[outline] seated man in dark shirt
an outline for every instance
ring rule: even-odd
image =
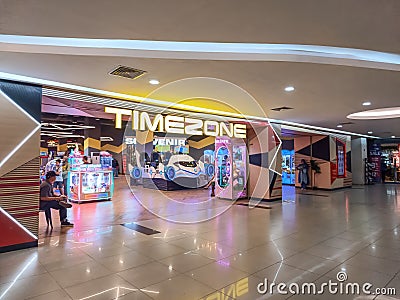
[[[56,179],[57,174],[53,171],[49,171],[46,175],[46,180],[41,183],[40,188],[40,209],[43,210],[50,209],[54,209],[59,210],[60,221],[62,227],[67,227],[65,226],[71,227],[74,225],[67,220],[67,209],[73,206],[65,201],[66,197],[63,195],[59,196],[55,196],[53,192],[53,184]]]

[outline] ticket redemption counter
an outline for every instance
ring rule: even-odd
[[[222,137],[216,137],[215,146],[215,156],[216,154],[215,164],[216,173],[215,180],[215,193],[218,198],[233,200],[247,197],[247,150],[246,145],[243,139]]]
[[[112,168],[112,156],[101,155],[100,164],[82,164],[82,158],[74,156],[69,158],[69,162],[70,170],[68,176],[67,188],[68,192],[68,199],[72,202],[80,203],[107,200],[111,200],[114,190],[114,182]]]

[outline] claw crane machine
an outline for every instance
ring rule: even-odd
[[[215,179],[215,191],[216,197],[223,199],[235,200],[247,197],[247,150],[245,140],[238,138],[232,138],[222,136],[216,137],[215,144],[215,170],[216,174]]]
[[[112,157],[108,152],[102,151],[99,155],[99,164],[83,164],[82,158],[83,156],[78,152],[71,154],[69,158],[69,171],[67,185],[67,194],[68,198],[71,202],[80,203],[105,200],[111,200],[114,190],[114,183],[112,167]]]

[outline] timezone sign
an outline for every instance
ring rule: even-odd
[[[147,130],[155,132],[163,132],[175,134],[201,135],[212,136],[225,136],[239,138],[246,138],[246,125],[244,124],[225,122],[221,122],[209,120],[203,120],[195,118],[189,118],[180,116],[156,114],[152,119],[147,112],[140,112],[135,110],[123,109],[111,107],[105,107],[105,112],[108,113],[115,114],[115,128],[122,128],[122,116],[125,115],[132,117],[132,129],[143,131]]]

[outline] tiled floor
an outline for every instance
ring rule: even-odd
[[[310,191],[295,194],[285,186],[289,201],[271,203],[272,209],[250,208],[243,206],[233,206],[224,213],[208,221],[191,224],[173,223],[159,218],[143,209],[132,196],[123,179],[119,179],[116,195],[112,202],[75,205],[70,215],[76,226],[69,230],[56,228],[47,234],[44,225],[40,227],[40,248],[0,254],[0,299],[53,299],[57,300],[70,299],[210,299],[367,299],[400,299],[400,185],[388,184],[341,190],[332,192]],[[337,272],[345,272],[348,277],[346,282],[371,283],[375,287],[396,287],[398,296],[318,295],[260,295],[256,286],[265,281],[280,283],[313,283],[321,284],[330,280],[336,282]],[[229,205],[225,200],[211,200],[207,202],[208,190],[195,191],[195,198],[204,204],[189,209],[178,207],[176,213],[181,220],[186,220],[190,214],[202,217]],[[174,217],[174,206],[160,198],[160,194],[149,194],[147,201],[167,216]],[[133,222],[157,230],[162,233],[147,236],[120,225],[122,222]],[[183,201],[188,198],[188,192],[166,193],[170,199],[174,197]],[[136,197],[144,196],[138,189]]]

